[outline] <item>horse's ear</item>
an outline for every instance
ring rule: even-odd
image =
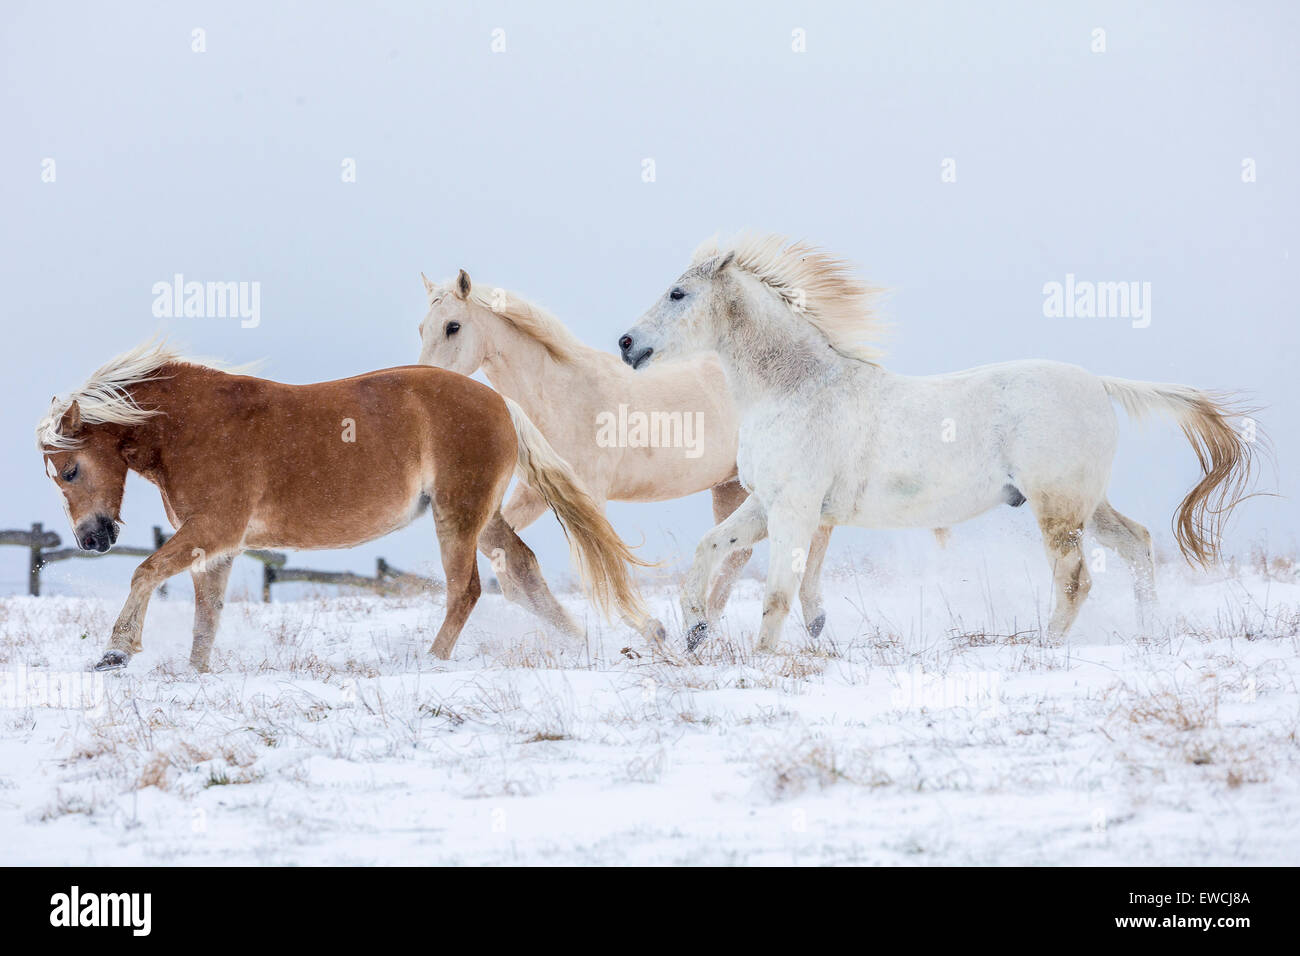
[[[82,424],[81,410],[78,402],[74,400],[61,418],[58,431],[63,437],[73,437],[80,431]]]
[[[460,269],[457,279],[456,287],[461,298],[465,298],[469,295],[471,288],[471,281],[469,275],[464,269]]]
[[[735,257],[735,251],[731,250],[723,255],[716,255],[701,264],[700,269],[704,276],[711,278],[717,275],[733,261]]]
[[[433,295],[435,287],[433,283],[427,278],[422,271],[420,275],[427,295],[431,297]]]

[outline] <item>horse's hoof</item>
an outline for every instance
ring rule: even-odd
[[[687,651],[693,651],[706,640],[708,633],[708,625],[706,621],[701,621],[692,626],[687,633]]]
[[[102,672],[125,669],[129,661],[129,655],[123,651],[114,649],[105,652],[100,661],[93,666],[93,671]]]
[[[814,638],[818,637],[824,628],[826,618],[824,612],[817,615],[807,626],[808,633]]]
[[[651,618],[649,621],[645,631],[647,638],[658,647],[662,648],[666,646],[667,638],[666,630],[663,624],[656,619]]]

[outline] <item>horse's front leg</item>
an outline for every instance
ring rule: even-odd
[[[488,554],[502,591],[503,596],[541,618],[554,628],[569,636],[584,639],[586,631],[575,622],[554,596],[543,577],[535,555],[519,537],[498,511],[486,524],[478,540],[479,550]]]
[[[141,652],[143,623],[151,594],[162,583],[176,574],[209,560],[214,560],[235,548],[223,545],[221,536],[214,536],[200,525],[188,521],[160,548],[138,566],[132,577],[130,593],[112,630],[109,645],[94,670],[111,670],[125,667],[132,655]]]
[[[768,527],[770,542],[770,559],[757,650],[767,653],[775,650],[795,592],[808,566],[808,551],[811,541],[819,526],[819,515],[783,504],[772,507],[768,517]]]
[[[751,495],[723,521],[710,530],[699,543],[692,566],[686,576],[681,601],[683,621],[687,628],[687,649],[694,650],[707,636],[707,599],[709,585],[722,562],[736,551],[749,548],[765,536],[767,525],[763,510],[756,497]]]
[[[734,584],[753,551],[748,548],[733,550],[726,560],[719,565],[720,569],[712,581],[708,604],[707,619],[715,622],[722,614]],[[725,521],[749,496],[737,478],[711,488],[715,525]]]

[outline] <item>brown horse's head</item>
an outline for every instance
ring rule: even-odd
[[[116,542],[119,530],[119,512],[123,496],[127,465],[120,446],[121,437],[117,429],[83,422],[79,402],[73,401],[58,419],[55,429],[46,435],[41,447],[47,473],[62,493],[64,506],[78,545],[85,550],[105,552]]]

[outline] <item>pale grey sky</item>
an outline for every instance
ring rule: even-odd
[[[194,351],[238,362],[265,357],[264,375],[298,383],[415,361],[424,302],[417,272],[443,277],[460,268],[548,305],[586,341],[607,348],[682,269],[701,238],[750,226],[810,238],[857,263],[865,275],[893,289],[890,368],[921,374],[1028,356],[1074,361],[1102,374],[1253,390],[1277,449],[1280,491],[1293,496],[1297,397],[1297,80],[1300,9],[1291,4],[961,3],[384,3],[9,3],[0,10],[0,196],[5,350],[1,527],[23,527],[38,518],[70,540],[56,493],[44,475],[31,433],[51,394],[75,386],[103,360],[162,328]],[[1194,458],[1175,428],[1125,429],[1110,497],[1167,542],[1169,515],[1194,478]],[[261,283],[261,324],[244,330],[236,319],[155,319],[151,287],[175,275]],[[1152,323],[1043,316],[1043,285],[1072,273],[1081,280],[1150,282]],[[711,521],[707,494],[675,503],[613,506],[616,527],[657,557],[688,552]],[[435,559],[429,519],[353,552],[295,556],[300,565],[370,570],[377,554],[414,569]],[[1260,499],[1243,508],[1228,547],[1242,553],[1265,533],[1274,549],[1294,549],[1298,515],[1292,499]],[[123,590],[134,561],[69,562],[50,571],[51,590]],[[163,514],[155,491],[137,478],[127,487],[125,543],[143,543]],[[549,516],[525,533],[552,579],[568,570],[563,537]],[[840,531],[832,555],[889,545],[898,535]],[[24,588],[25,553],[0,548],[0,588]],[[341,182],[343,159],[356,159],[356,183]],[[205,30],[206,52],[192,52],[193,29]],[[1256,182],[1242,182],[1243,159],[1255,160]],[[793,30],[806,31],[806,53],[792,51]],[[642,181],[643,159],[655,160],[656,182]],[[940,179],[946,158],[955,160],[956,182]],[[55,160],[55,182],[42,182],[44,159]],[[504,30],[505,52],[492,52],[493,30]],[[1093,52],[1095,28],[1105,30],[1105,52]]]

